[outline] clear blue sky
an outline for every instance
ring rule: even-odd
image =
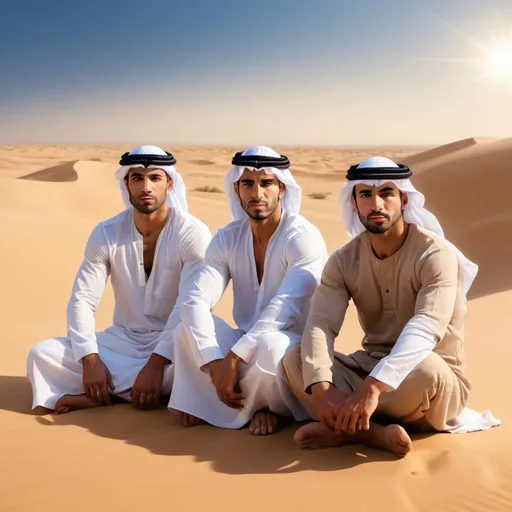
[[[485,77],[485,49],[494,38],[503,39],[512,35],[512,0],[261,0],[252,2],[241,0],[90,0],[82,2],[67,0],[3,0],[0,27],[0,142],[105,142],[188,144],[421,144],[442,143],[473,136],[512,136],[512,77]]]

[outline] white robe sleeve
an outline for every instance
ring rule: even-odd
[[[80,361],[84,357],[93,353],[98,353],[98,348],[95,330],[95,312],[105,288],[106,282],[110,273],[110,264],[108,244],[102,226],[98,224],[91,234],[86,245],[84,257],[76,276],[67,309],[68,334],[76,361]]]
[[[196,362],[199,368],[214,360],[223,358],[223,354],[217,342],[213,317],[211,312],[221,298],[227,287],[231,278],[228,263],[228,256],[219,232],[213,238],[206,251],[204,265],[197,275],[189,297],[180,308],[180,315],[187,337],[193,341],[192,348]]]
[[[182,267],[180,276],[179,293],[175,304],[172,310],[163,332],[160,336],[156,347],[154,353],[158,354],[171,361],[173,360],[172,332],[181,321],[180,314],[180,310],[183,304],[188,298],[195,279],[204,263],[205,252],[208,245],[212,238],[209,229],[203,224],[194,224],[183,237],[180,241],[180,256]]]
[[[299,316],[303,313],[303,309],[307,301],[310,300],[319,283],[323,267],[327,259],[327,251],[324,240],[317,231],[308,231],[300,234],[287,243],[285,250],[288,264],[287,271],[275,295],[264,310],[258,319],[248,332],[239,339],[232,349],[234,353],[248,363],[253,356],[257,348],[259,338],[262,334],[275,332],[293,326]]]
[[[381,359],[369,376],[374,378],[388,385],[392,390],[397,389],[405,379],[432,351],[445,334],[454,311],[459,282],[458,277],[458,264],[456,254],[446,245],[425,256],[420,272],[420,277],[422,284],[416,299],[414,316],[407,322],[389,355]]]

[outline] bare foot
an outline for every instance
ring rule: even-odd
[[[294,436],[294,440],[303,448],[308,449],[315,449],[325,447],[334,447],[356,442],[369,446],[389,451],[401,459],[410,452],[412,447],[412,442],[406,431],[401,426],[394,424],[383,426],[375,423],[371,423],[370,430],[357,432],[353,437],[346,434],[337,434],[328,429],[325,425],[316,422],[305,425],[297,430]]]
[[[194,416],[190,414],[184,413],[182,411],[181,415],[181,419],[184,426],[188,427],[195,426],[201,424],[206,422],[200,418]]]
[[[89,398],[85,395],[65,395],[58,399],[55,406],[55,412],[58,414],[62,414],[76,410],[92,408],[104,405],[93,400]]]
[[[256,412],[253,416],[250,423],[249,428],[249,433],[255,435],[270,435],[277,432],[281,428],[284,418],[268,410],[262,410]]]
[[[336,447],[355,442],[356,441],[346,434],[337,434],[326,427],[323,423],[317,422],[312,422],[301,427],[295,432],[293,440],[302,448],[311,450],[326,447]]]
[[[404,457],[412,450],[412,441],[404,428],[399,425],[395,424],[384,426],[372,423],[369,431],[359,431],[354,437],[358,442],[388,451],[400,458]]]

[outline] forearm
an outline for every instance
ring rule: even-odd
[[[276,333],[286,327],[289,328],[295,324],[295,319],[300,315],[302,306],[307,298],[300,296],[295,297],[284,294],[280,294],[274,297],[256,322],[247,333],[242,336],[233,347],[232,351],[247,363],[251,360],[257,350],[259,339],[263,334],[267,335],[271,333]]]
[[[306,392],[310,392],[310,388],[313,384],[321,382],[333,382],[332,370],[334,362],[334,343],[343,323],[350,298],[348,291],[345,285],[341,264],[335,252],[329,259],[323,271],[321,282],[313,297],[309,314],[301,344],[304,384]]]
[[[406,325],[392,349],[389,355],[381,359],[369,376],[386,385],[391,389],[397,389],[400,385],[414,369],[425,359],[426,359],[435,347],[438,340],[426,320],[420,317],[413,317]]]
[[[327,328],[318,324],[313,326],[307,325],[305,331],[301,344],[301,353],[303,368],[303,372],[304,386],[307,393],[311,392],[311,388],[314,384],[321,383],[333,383],[333,372],[332,370],[334,358],[334,334]]]
[[[153,354],[161,356],[170,361],[172,361],[174,357],[174,331],[181,321],[180,314],[180,305],[176,304],[171,313],[164,329],[159,336],[158,342],[153,352]]]
[[[72,297],[68,305],[67,315],[68,331],[68,335],[70,339],[74,356],[77,361],[90,354],[98,354],[98,346],[96,338],[94,312],[89,305],[82,300]]]
[[[75,358],[78,362],[85,356],[98,352],[98,346],[96,338],[95,312],[104,290],[110,271],[108,244],[100,224],[92,233],[86,245],[84,257],[74,281],[70,299],[67,308],[67,315],[68,335],[70,339]]]
[[[197,365],[200,368],[212,361],[223,358],[223,354],[216,339],[215,326],[210,309],[205,301],[201,299],[195,299],[186,302],[181,309],[181,315],[187,343],[190,343],[191,350]]]

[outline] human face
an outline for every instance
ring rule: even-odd
[[[131,168],[125,179],[126,186],[129,193],[131,204],[140,212],[144,214],[150,214],[160,209],[166,202],[167,191],[172,189],[173,182],[166,173],[161,169],[152,168],[148,169],[138,168]]]
[[[392,228],[398,223],[403,221],[402,213],[407,204],[408,199],[406,193],[401,193],[395,184],[386,182],[383,186],[377,187],[360,184],[355,185],[352,200],[353,207],[362,223],[369,232],[376,234],[381,234],[386,232]]]
[[[246,168],[241,176],[239,181],[234,184],[241,205],[244,211],[254,220],[261,221],[271,216],[278,208],[280,204],[280,200],[285,191],[284,186],[274,174],[266,174],[264,170],[258,171],[251,170]]]

